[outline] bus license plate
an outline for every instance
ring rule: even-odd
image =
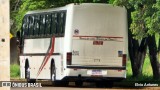
[[[102,72],[102,70],[92,70],[92,75],[103,75]]]
[[[107,75],[107,70],[88,70],[87,73],[89,75],[93,75],[98,76]]]

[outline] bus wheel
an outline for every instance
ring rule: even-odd
[[[55,86],[68,86],[69,82],[67,81],[62,81],[56,80],[56,70],[55,63],[52,63],[51,66],[51,77],[52,85]]]
[[[56,78],[56,72],[55,63],[52,63],[51,66],[51,77],[52,85],[55,86],[59,86],[60,85],[60,81],[57,81]]]
[[[30,71],[29,66],[30,65],[26,64],[25,69],[25,78],[26,76],[27,83],[35,83],[37,81],[34,79],[30,79]]]
[[[55,64],[53,62],[51,65],[51,81],[55,81],[56,79],[56,73]]]
[[[76,88],[77,87],[82,87],[83,86],[83,82],[80,80],[79,80],[75,81]]]

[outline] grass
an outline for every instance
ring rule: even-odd
[[[142,71],[142,75],[141,75],[137,78],[133,78],[132,75],[131,63],[129,59],[127,62],[127,78],[121,82],[116,82],[117,85],[127,87],[136,87],[134,86],[136,82],[137,83],[144,83],[142,84],[147,83],[152,83],[160,85],[160,79],[158,80],[153,79],[152,68],[150,62],[149,56],[147,54],[146,56],[143,67]]]
[[[19,78],[20,76],[20,66],[16,64],[14,64],[10,66],[10,77],[13,78]]]
[[[152,75],[153,77],[152,68],[150,62],[149,56],[147,54],[146,56],[143,67],[142,71],[142,75],[141,75],[137,78],[133,78],[132,75],[131,63],[129,60],[127,63],[127,79],[125,80],[130,81],[152,81],[153,79]]]

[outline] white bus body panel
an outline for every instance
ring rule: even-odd
[[[33,79],[49,79],[51,78],[50,73],[51,61],[53,58],[54,60],[56,64],[55,64],[57,71],[56,75],[58,80],[61,79],[62,79],[62,74],[61,74],[63,70],[62,67],[63,66],[62,59],[62,54],[59,54],[63,52],[63,46],[64,38],[58,37],[59,38],[55,38],[54,48],[54,52],[53,55],[51,55],[43,69],[40,73],[41,74],[37,75],[40,68],[44,59],[47,54],[47,51],[49,48],[51,40],[51,38],[39,39],[25,39],[24,42],[25,43],[24,50],[24,56],[20,56],[21,73],[21,78],[25,78],[25,66],[26,60],[28,60],[30,69],[30,78]],[[54,55],[54,53],[56,54],[58,55]]]
[[[50,46],[51,38],[24,39],[24,46],[23,55],[20,56],[21,78],[25,78],[25,63],[27,59],[29,62],[30,70],[30,74],[31,79],[50,79],[51,64],[51,60],[54,59],[56,68],[56,80],[61,80],[66,77],[70,77],[72,76],[76,77],[80,75],[84,77],[91,77],[91,71],[103,67],[122,67],[122,57],[119,57],[119,51],[123,51],[123,54],[127,54],[128,46],[127,17],[127,13],[125,8],[104,4],[93,4],[89,3],[87,4],[83,4],[77,5],[71,4],[66,6],[62,8],[52,9],[44,12],[56,11],[61,10],[67,10],[66,18],[65,33],[64,37],[55,37],[54,50],[53,55],[51,55],[48,61],[38,76],[37,74],[42,63],[46,55],[37,55],[40,54],[47,54],[48,49]],[[103,77],[115,77],[126,78],[126,70],[103,69],[98,69],[103,71]],[[72,52],[72,60],[71,65],[67,65],[66,56],[67,52]],[[104,44],[93,45],[94,41],[102,41]],[[80,69],[68,68],[68,66],[73,66],[84,67]],[[95,69],[88,69],[84,66],[89,66]],[[35,12],[30,12],[27,14],[31,14]],[[58,53],[58,55],[54,55],[54,53]],[[28,55],[32,53],[34,55]],[[38,11],[34,13],[39,13]],[[78,29],[78,34],[77,32]]]
[[[109,5],[101,4],[103,5],[97,5],[95,4],[91,5],[87,5],[83,4],[81,5],[76,5],[73,12],[74,12],[73,20],[72,37],[73,35],[72,42],[72,54],[73,52],[72,60],[72,64],[75,65],[97,65],[116,66],[122,66],[122,57],[118,57],[118,51],[122,51],[124,53],[122,54],[127,54],[127,48],[128,50],[127,43],[128,42],[127,35],[127,13],[125,8]],[[102,45],[94,45],[93,42],[96,41],[102,41]],[[74,33],[76,32],[73,30],[78,30],[78,33]]]
[[[30,64],[30,78],[33,79],[49,79],[51,78],[50,74],[51,76],[50,72],[51,60],[48,61],[48,62],[43,69],[39,75],[37,77],[37,74],[39,70],[40,66],[43,61],[42,58],[43,60],[44,56],[25,56],[27,57],[21,56],[20,58],[22,62],[21,63],[21,78],[25,78],[25,67],[24,69],[25,65],[25,60],[28,59]],[[61,56],[59,55],[56,56],[51,56],[50,59],[54,58],[55,60],[57,73],[56,74],[57,77],[56,78],[57,80],[61,80],[63,77],[61,73],[64,71],[60,68],[63,68],[58,66],[62,66],[62,61],[59,60],[61,60]],[[38,59],[38,63],[37,61]],[[24,59],[21,59],[22,58]]]
[[[72,46],[71,50],[72,54],[72,61],[70,66],[75,67],[75,71],[74,68],[72,68],[68,69],[68,75],[66,76],[77,76],[81,75],[83,77],[91,77],[92,75],[92,71],[97,70],[103,71],[102,72],[102,76],[105,77],[126,78],[126,70],[122,69],[119,68],[124,67],[122,64],[122,56],[123,55],[119,56],[119,52],[123,52],[120,54],[126,54],[127,56],[128,50],[128,41],[127,16],[127,12],[125,8],[123,7],[119,7],[111,5],[101,4],[82,4],[80,5],[75,5],[73,11],[72,33]],[[110,67],[113,69],[102,69],[102,67]],[[95,44],[93,43],[97,41],[101,43]],[[114,69],[111,67],[116,67],[120,69]],[[90,67],[90,69],[87,68]]]

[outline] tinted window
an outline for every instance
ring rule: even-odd
[[[59,32],[60,34],[64,34],[65,24],[65,12],[60,12],[59,17]]]
[[[29,16],[29,35],[34,35],[34,16],[32,15],[33,16]]]
[[[46,17],[46,27],[45,34],[49,35],[50,34],[51,26],[51,14],[47,14]]]
[[[44,34],[45,30],[45,24],[46,20],[45,19],[45,15],[41,15],[40,18],[40,28],[39,35],[44,35],[45,33]]]
[[[25,36],[27,36],[29,32],[28,31],[29,18],[28,16],[25,16],[23,20],[22,28],[24,33],[22,34]]]
[[[23,32],[22,34],[25,36],[38,36],[39,38],[39,35],[43,37],[43,35],[64,35],[66,16],[66,11],[55,11],[51,13],[44,12],[46,13],[41,13],[37,14],[39,13],[27,15],[24,17],[22,26]]]
[[[51,34],[56,34],[57,32],[57,27],[58,23],[57,18],[57,13],[55,12],[53,13],[52,14],[52,21],[51,30]]]
[[[34,22],[35,20],[34,25],[34,35],[38,35],[39,30],[40,26],[40,16],[39,15],[35,15],[34,18]]]

